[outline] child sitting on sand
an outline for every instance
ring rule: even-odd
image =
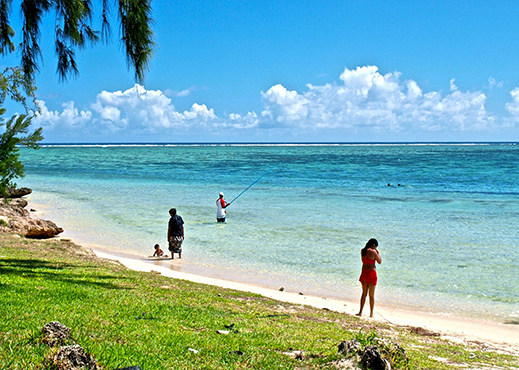
[[[153,257],[157,256],[158,257],[169,257],[163,253],[165,252],[160,248],[159,244],[157,244],[153,247],[155,248],[155,253],[154,251]]]

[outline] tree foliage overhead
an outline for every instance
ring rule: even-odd
[[[99,0],[101,11],[100,17],[102,26],[100,31],[93,28],[92,23],[94,15],[92,0],[21,0],[22,38],[19,48],[21,56],[21,66],[24,73],[28,78],[33,79],[42,60],[42,55],[39,43],[41,35],[41,26],[44,16],[50,13],[55,16],[55,27],[54,31],[56,55],[58,59],[57,72],[60,79],[65,81],[71,75],[77,75],[76,50],[80,50],[99,41],[107,41],[111,34],[110,17],[112,3],[108,0]],[[151,11],[151,0],[114,0],[118,8],[117,16],[121,33],[121,40],[125,50],[128,66],[134,69],[136,80],[142,83],[152,55],[154,46],[153,37]],[[0,54],[5,55],[16,51],[16,47],[13,41],[15,34],[10,22],[12,9],[12,0],[0,0]]]

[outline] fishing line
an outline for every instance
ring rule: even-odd
[[[266,172],[257,179],[244,190],[230,202],[228,206],[229,206],[244,193],[249,189],[262,178],[272,171],[279,166],[275,166]]]

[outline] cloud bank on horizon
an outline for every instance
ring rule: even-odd
[[[88,110],[78,110],[73,101],[63,103],[63,111],[52,111],[47,108],[44,101],[40,101],[41,112],[34,120],[35,125],[43,127],[47,142],[106,142],[106,137],[110,137],[110,142],[159,142],[236,141],[240,142],[287,141],[330,141],[337,142],[360,141],[406,141],[410,137],[420,137],[422,141],[442,141],[441,137],[448,137],[452,141],[483,140],[491,134],[507,140],[516,135],[519,124],[519,86],[510,92],[511,99],[504,108],[506,115],[499,117],[486,110],[487,95],[481,91],[460,91],[452,78],[448,92],[436,91],[424,92],[415,80],[403,80],[400,72],[380,73],[377,66],[364,66],[351,69],[345,68],[337,82],[318,85],[306,84],[306,91],[290,91],[280,83],[259,94],[264,106],[262,112],[232,113],[218,116],[213,108],[201,103],[193,103],[189,110],[178,111],[169,96],[189,96],[190,90],[167,94],[159,90],[147,90],[138,84],[124,91],[101,91]],[[495,80],[489,77],[489,87],[500,86]],[[366,137],[376,138],[373,140],[361,140]]]

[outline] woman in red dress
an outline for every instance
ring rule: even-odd
[[[370,317],[373,317],[373,312],[375,301],[375,289],[377,281],[376,263],[381,264],[381,257],[377,248],[378,246],[378,241],[372,238],[367,242],[365,246],[361,251],[361,258],[363,263],[361,275],[359,279],[362,285],[362,294],[360,300],[360,310],[357,316],[361,316],[368,293],[369,293],[370,305]]]

